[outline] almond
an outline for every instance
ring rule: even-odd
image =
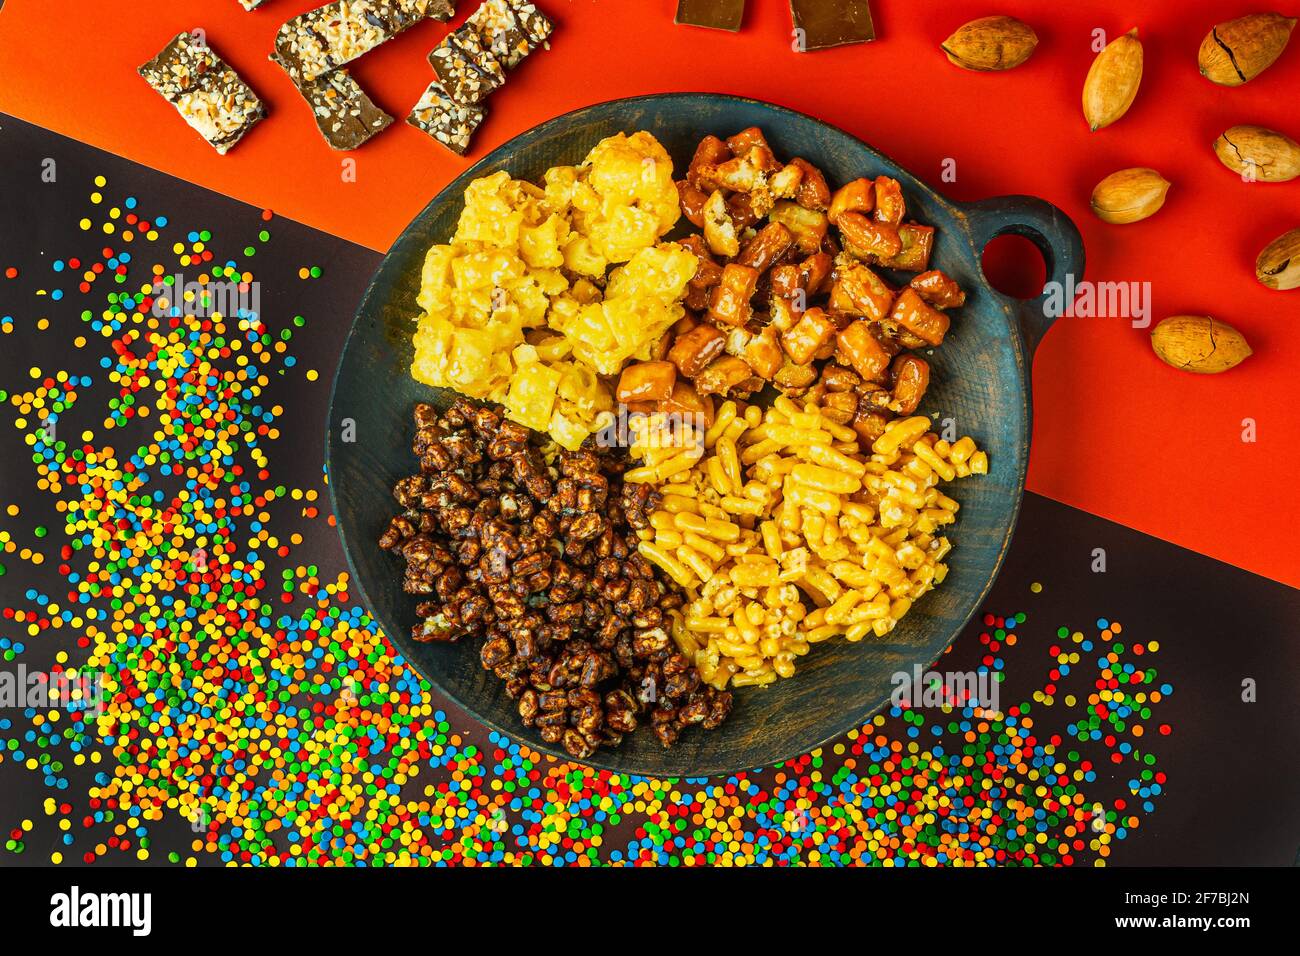
[[[1201,44],[1198,59],[1201,73],[1214,83],[1225,86],[1239,86],[1253,79],[1275,62],[1287,45],[1297,20],[1274,13],[1257,13],[1222,23],[1213,28]]]
[[[1091,66],[1085,81],[1082,98],[1084,115],[1092,131],[1109,126],[1125,114],[1135,99],[1143,73],[1143,49],[1135,28],[1128,33],[1112,41],[1097,56]]]
[[[1115,224],[1129,224],[1148,218],[1163,206],[1170,183],[1155,170],[1148,168],[1131,168],[1118,171],[1104,178],[1094,189],[1091,199],[1091,205],[1095,214],[1105,222]]]
[[[1214,143],[1214,151],[1224,166],[1240,174],[1246,181],[1284,182],[1296,178],[1300,173],[1300,145],[1284,134],[1258,126],[1240,125],[1226,130]]]
[[[1009,16],[990,16],[969,22],[957,29],[941,46],[949,61],[965,69],[975,71],[1001,71],[1015,68],[1027,61],[1036,48],[1039,39],[1033,29],[1021,21]]]
[[[1253,353],[1242,334],[1227,324],[1206,316],[1181,315],[1163,319],[1151,332],[1152,346],[1158,357],[1167,364],[1177,369],[1200,374],[1215,374],[1233,368]]]
[[[1256,266],[1256,274],[1259,281],[1267,287],[1277,290],[1288,290],[1300,287],[1300,227],[1290,231],[1272,241],[1258,256]]]

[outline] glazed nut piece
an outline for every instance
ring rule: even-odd
[[[959,307],[965,303],[966,295],[955,280],[938,270],[930,270],[914,277],[909,284],[926,303],[937,309],[943,309]]]
[[[796,202],[779,201],[774,206],[769,215],[770,222],[783,224],[793,235],[797,248],[804,254],[810,255],[821,251],[828,232],[830,223],[827,213],[806,207]]]
[[[771,380],[784,364],[785,355],[779,342],[777,329],[768,324],[761,332],[750,339],[743,352],[743,359],[757,377],[766,380]]]
[[[837,331],[836,323],[823,309],[816,307],[807,310],[793,327],[781,334],[781,346],[793,362],[799,365],[805,365],[811,362],[817,353],[832,340]]]
[[[763,147],[769,154],[772,152],[762,130],[756,126],[751,126],[726,139],[725,144],[734,156],[742,156],[755,147]]]
[[[721,281],[722,267],[713,258],[703,238],[699,234],[690,236],[678,241],[697,257],[698,263],[695,275],[688,281],[685,305],[696,312],[707,310],[709,300],[709,290]]]
[[[950,326],[950,321],[946,315],[928,305],[915,290],[909,286],[901,291],[889,316],[891,322],[897,325],[933,346],[937,346],[941,344]]]
[[[816,166],[798,156],[790,160],[789,165],[798,168],[802,174],[798,189],[794,198],[798,205],[810,210],[822,211],[827,209],[832,199],[832,195],[824,175]]]
[[[770,222],[747,243],[739,255],[736,263],[764,272],[783,256],[795,241],[790,229],[780,222]]]
[[[873,220],[857,212],[843,212],[836,221],[847,248],[851,248],[854,254],[864,258],[871,257],[882,260],[892,259],[902,251],[902,243],[898,228],[890,223]]]
[[[693,417],[698,416],[706,428],[713,424],[715,413],[713,401],[709,396],[703,396],[689,383],[678,379],[675,383],[670,397],[657,403],[659,411]]]
[[[617,387],[616,396],[619,401],[624,403],[667,400],[672,396],[677,374],[677,367],[672,361],[647,361],[628,365],[623,369]]]
[[[808,294],[807,289],[806,276],[802,266],[794,263],[787,263],[773,267],[768,276],[769,286],[773,296],[777,298],[789,300],[801,295],[806,299]]]
[[[875,217],[878,221],[896,226],[901,224],[906,211],[900,183],[894,179],[883,175],[877,177],[874,184],[875,206]]]
[[[838,225],[841,216],[848,212],[871,213],[875,206],[875,184],[871,179],[860,178],[847,183],[835,192],[831,198],[827,216],[831,223]]]
[[[736,155],[722,163],[700,169],[698,174],[702,182],[715,188],[722,188],[743,192],[751,192],[764,183],[766,174],[779,168],[774,156],[766,146],[757,145],[740,155]]]
[[[706,192],[711,192],[712,188],[706,189],[701,178],[701,171],[711,168],[732,158],[732,152],[721,139],[713,135],[709,135],[704,137],[698,145],[688,168],[687,181]]]
[[[831,255],[825,252],[819,252],[810,256],[799,265],[799,273],[807,295],[816,295],[823,291],[826,282],[833,270],[834,261]]]
[[[833,310],[863,316],[872,320],[882,320],[888,316],[895,299],[894,293],[885,282],[868,267],[846,255],[841,255],[836,263],[830,298],[830,306]]]
[[[892,400],[890,404],[890,410],[901,416],[907,416],[916,411],[928,387],[930,375],[930,366],[924,359],[914,354],[908,353],[900,355],[894,360],[891,370],[893,381]]]
[[[770,193],[774,199],[797,199],[803,183],[803,170],[798,166],[792,163],[788,163],[770,177],[768,185]]]
[[[759,273],[757,269],[736,263],[729,263],[723,267],[720,283],[711,291],[708,316],[713,321],[742,328],[749,320],[753,311],[750,301],[756,289]]]
[[[869,323],[864,320],[858,320],[849,325],[836,335],[836,358],[841,364],[849,366],[865,381],[880,381],[889,367],[891,355],[882,345],[872,332]]]
[[[696,378],[695,385],[697,391],[701,396],[708,395],[724,396],[734,389],[750,381],[753,377],[753,371],[744,360],[735,356],[723,355],[716,359]]]
[[[740,248],[739,240],[736,227],[731,218],[721,190],[715,189],[709,197],[703,209],[704,224],[703,231],[707,247],[715,254],[729,258],[738,255]]]
[[[695,380],[713,360],[722,354],[725,348],[726,338],[720,330],[708,323],[700,323],[684,333],[677,335],[668,354],[668,358],[683,377]]]
[[[689,179],[684,179],[676,183],[678,191],[680,207],[683,214],[691,224],[698,228],[703,228],[705,222],[704,215],[704,208],[709,198],[708,194],[698,188]]]
[[[914,223],[904,223],[897,228],[901,249],[891,257],[859,256],[874,264],[901,271],[922,272],[928,270],[934,237],[934,227],[921,225]],[[846,243],[845,249],[857,256],[859,251]]]

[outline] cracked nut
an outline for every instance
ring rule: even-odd
[[[1300,173],[1300,144],[1284,134],[1258,126],[1238,125],[1227,130],[1214,141],[1214,150],[1223,165],[1242,176],[1246,181],[1284,182],[1296,178]]]
[[[1092,131],[1111,125],[1126,113],[1136,97],[1143,71],[1143,49],[1136,28],[1110,42],[1097,56],[1089,69],[1084,85],[1082,101],[1084,115]]]
[[[1277,290],[1288,290],[1300,287],[1300,227],[1288,232],[1269,243],[1257,258],[1256,273],[1258,280],[1267,287]]]
[[[1287,45],[1297,19],[1273,13],[1258,13],[1241,17],[1215,26],[1202,42],[1198,57],[1200,72],[1214,83],[1225,86],[1239,86],[1253,79],[1274,63]]]
[[[1165,318],[1152,330],[1151,339],[1153,350],[1162,361],[1176,369],[1201,374],[1215,374],[1233,368],[1253,353],[1242,334],[1229,325],[1208,316],[1183,315]]]
[[[1023,22],[1008,16],[992,16],[973,20],[958,28],[941,46],[949,61],[965,69],[975,71],[1004,71],[1020,66],[1030,58],[1039,40],[1033,29]]]
[[[1095,187],[1091,199],[1092,211],[1103,221],[1114,224],[1129,224],[1148,218],[1163,206],[1170,184],[1156,170],[1148,168],[1131,168],[1118,171],[1107,176]]]

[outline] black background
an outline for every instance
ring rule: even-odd
[[[986,605],[993,614],[1028,614],[1008,663],[1002,701],[1017,700],[1042,684],[1058,625],[1095,638],[1097,617],[1123,622],[1123,641],[1161,642],[1153,661],[1176,692],[1158,706],[1158,722],[1172,724],[1172,736],[1144,740],[1169,780],[1156,808],[1126,840],[1112,844],[1111,865],[1291,865],[1300,846],[1300,705],[1297,700],[1300,654],[1295,632],[1300,616],[1300,592],[1029,493],[1010,555]],[[209,229],[236,252],[265,225],[275,235],[255,259],[267,325],[276,332],[296,313],[309,319],[291,343],[299,364],[287,375],[273,376],[263,403],[284,405],[279,443],[270,452],[275,483],[320,489],[322,512],[326,509],[321,467],[328,385],[354,308],[380,256],[374,252],[278,217],[264,225],[258,210],[13,119],[0,116],[0,267],[19,265],[18,280],[0,280],[0,314],[14,315],[16,330],[0,339],[0,387],[12,392],[30,387],[29,366],[90,370],[99,351],[72,356],[71,337],[94,334],[80,321],[81,297],[74,290],[62,302],[34,299],[34,291],[51,284],[50,258],[76,254],[91,262],[102,245],[122,246],[98,233],[78,230],[95,174],[107,175],[113,194],[140,196],[142,216],[169,215],[168,244],[190,229]],[[2,865],[45,863],[59,834],[41,807],[47,796],[76,801],[91,772],[71,771],[72,789],[52,794],[40,777],[9,760],[0,765],[0,822],[6,829],[27,818],[37,822],[24,855],[0,857]],[[11,423],[16,412],[6,403],[0,407],[0,504],[19,503],[23,515],[4,524],[12,531],[44,523],[57,544],[63,524],[49,494],[36,490],[29,452]],[[287,564],[318,564],[324,580],[345,567],[337,537],[324,520],[298,525],[287,509],[271,523],[283,540],[295,529],[305,536]],[[8,573],[0,579],[0,606],[23,606],[27,586],[61,597],[67,588],[50,559],[38,569],[5,555]],[[28,668],[44,668],[76,636],[50,630],[33,640],[11,624],[0,621],[0,633],[26,640]],[[189,852],[189,822],[178,818],[151,825],[152,862],[165,862],[168,849]],[[975,667],[983,653],[978,619],[967,628],[944,663],[949,668]],[[1128,770],[1114,772],[1098,758],[1098,792],[1123,793]],[[58,182],[42,184],[39,163],[47,156],[58,160]],[[473,722],[454,706],[441,704],[454,728],[469,728]],[[1290,528],[1240,529],[1225,516],[1223,533],[1288,533]],[[317,263],[325,272],[318,280],[299,280],[298,268]],[[1242,680],[1257,681],[1257,703],[1242,702]],[[1106,573],[1090,570],[1095,548],[1107,551]],[[51,328],[36,332],[33,316],[48,314]],[[64,856],[76,866],[84,836]],[[464,735],[480,745],[487,735],[479,728]],[[307,368],[321,373],[317,382],[304,379]],[[279,567],[268,560],[267,577],[278,576]],[[1030,593],[1030,582],[1043,582],[1042,593]],[[86,298],[102,305],[102,289]],[[605,846],[622,845],[612,832]]]

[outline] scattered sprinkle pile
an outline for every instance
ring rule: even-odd
[[[0,786],[30,790],[35,775],[48,791],[43,805],[9,806],[3,854],[63,861],[302,864],[666,864],[1101,864],[1155,806],[1166,782],[1147,743],[1172,731],[1154,713],[1171,690],[1151,664],[1158,646],[1125,638],[1120,623],[1097,620],[1095,634],[1061,628],[1047,649],[1046,676],[993,712],[959,699],[942,708],[894,707],[831,746],[773,769],[706,780],[655,781],[560,763],[448,713],[352,598],[338,549],[304,544],[311,521],[333,522],[319,488],[278,484],[274,457],[295,453],[277,427],[285,412],[265,396],[273,375],[296,374],[291,342],[307,321],[238,308],[231,315],[185,313],[208,292],[173,288],[171,277],[251,288],[256,249],[271,240],[268,211],[243,239],[178,228],[131,197],[109,207],[108,182],[97,176],[81,230],[112,237],[100,252],[5,266],[3,332],[21,331],[33,363],[25,380],[0,382],[0,427],[16,428],[30,451],[30,468],[13,462],[14,480],[34,482],[41,508],[0,502],[1,670],[99,677],[99,694],[0,709]],[[980,668],[1000,683],[1014,654],[1018,681],[1029,681],[1047,640],[1025,634],[1026,614],[984,617]],[[324,402],[324,387],[294,391],[303,402]],[[304,264],[299,276],[317,278],[321,268]]]

